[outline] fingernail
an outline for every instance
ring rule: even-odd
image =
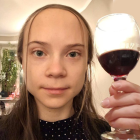
[[[121,85],[120,82],[115,82],[111,84],[113,85],[112,86],[115,88],[120,88]]]
[[[101,106],[104,107],[109,107],[110,103],[109,99],[107,98],[105,99],[101,102]]]

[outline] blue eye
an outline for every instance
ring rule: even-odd
[[[43,56],[44,55],[43,51],[38,50],[34,52],[36,56]]]
[[[68,56],[73,57],[75,57],[80,54],[76,52],[72,52],[68,54],[70,55]]]

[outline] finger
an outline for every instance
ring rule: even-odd
[[[123,106],[136,105],[140,105],[140,93],[133,93],[125,94],[127,93],[123,93],[119,94],[113,95],[105,99],[101,102],[101,106],[104,108],[108,108],[119,107]]]
[[[108,122],[110,126],[112,126],[114,128],[131,129],[139,130],[140,128],[139,129],[140,119],[138,118],[119,118],[111,122]]]
[[[112,109],[105,115],[105,119],[109,122],[110,122],[119,118],[140,118],[140,108],[139,110],[140,106],[140,105],[131,105],[133,106],[118,107]]]
[[[125,93],[124,91],[118,91],[112,86],[109,88],[110,96],[122,93],[122,92]]]
[[[112,85],[109,89],[110,96],[118,94],[118,91],[115,89],[114,88]]]
[[[125,80],[120,80],[112,83],[112,88],[113,88],[117,91],[123,91],[127,93],[130,92],[128,93],[133,92],[139,92],[140,94],[140,86],[137,85],[133,83],[129,82]]]

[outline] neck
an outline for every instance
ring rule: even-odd
[[[59,108],[49,108],[45,106],[43,108],[41,105],[41,107],[37,105],[39,115],[39,119],[44,120],[49,122],[53,122],[66,119],[72,116],[73,114],[74,116],[74,109],[72,103],[70,103],[66,105]]]

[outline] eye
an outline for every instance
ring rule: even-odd
[[[44,55],[44,52],[39,50],[35,51],[34,50],[35,55],[40,57]]]
[[[75,57],[79,55],[81,55],[77,52],[71,52],[67,55],[71,57]]]

